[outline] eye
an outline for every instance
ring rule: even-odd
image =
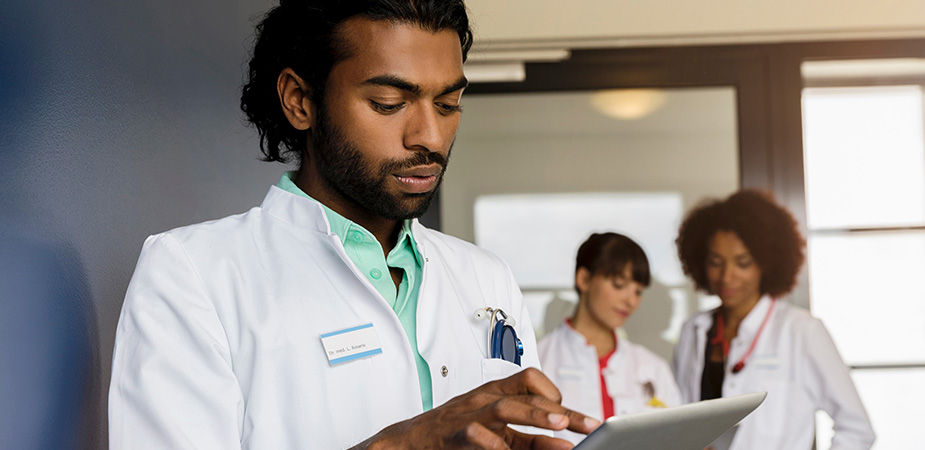
[[[401,102],[396,104],[387,104],[381,103],[370,99],[370,103],[374,110],[380,113],[385,114],[391,114],[396,112],[405,106],[405,102]]]
[[[437,102],[436,105],[443,115],[448,115],[454,113],[462,113],[462,106],[457,104],[452,104]]]

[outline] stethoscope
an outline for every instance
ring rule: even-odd
[[[515,322],[513,318],[509,316],[499,308],[484,307],[477,310],[474,315],[475,319],[480,320],[490,316],[489,337],[489,353],[491,358],[497,358],[519,365],[521,364],[521,357],[524,351],[522,341],[518,338],[514,328]]]
[[[764,317],[758,330],[745,354],[736,362],[731,370],[732,374],[737,374],[743,370],[747,360],[754,350],[758,340],[762,333],[774,309],[777,300],[772,298],[770,306]],[[715,321],[716,322],[715,335],[709,340],[712,345],[721,344],[724,360],[728,357],[729,351],[729,342],[723,339],[725,328],[723,316],[721,311],[717,310]]]

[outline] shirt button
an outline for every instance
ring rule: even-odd
[[[383,272],[378,269],[372,269],[369,273],[369,274],[372,278],[377,280],[381,278]]]
[[[363,235],[361,232],[357,231],[353,231],[350,233],[350,237],[353,241],[358,242],[362,242],[365,240]]]
[[[441,374],[443,377],[447,377],[448,375],[448,369],[444,364],[441,369]]]

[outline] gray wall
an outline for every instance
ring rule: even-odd
[[[145,236],[179,226],[243,211],[259,203],[269,185],[276,181],[284,166],[259,162],[255,131],[246,128],[237,103],[254,24],[270,1],[198,1],[72,2],[49,0],[15,1],[5,3],[0,19],[0,220],[1,238],[13,242],[40,241],[42,248],[58,248],[53,259],[64,264],[85,289],[73,290],[77,314],[87,317],[76,322],[92,335],[95,362],[90,364],[89,400],[81,402],[83,447],[105,447],[105,405],[113,338],[123,296]],[[19,290],[0,292],[0,315],[36,301]],[[27,389],[13,390],[0,407],[7,411],[36,403]],[[0,381],[14,380],[11,367],[0,368]],[[13,274],[0,273],[0,287],[11,283]],[[5,356],[15,354],[6,343],[0,350]],[[16,346],[30,346],[30,340],[24,337]],[[33,355],[47,351],[36,347]]]

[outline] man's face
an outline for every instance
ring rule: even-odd
[[[375,215],[390,219],[402,219],[420,216],[426,210],[443,176],[460,119],[460,97],[466,84],[463,74],[460,41],[454,30],[444,30],[434,33],[410,24],[398,24],[351,18],[341,28],[341,35],[345,40],[350,56],[333,67],[327,83],[322,104],[317,108],[310,155],[325,183],[341,197],[357,204]]]

